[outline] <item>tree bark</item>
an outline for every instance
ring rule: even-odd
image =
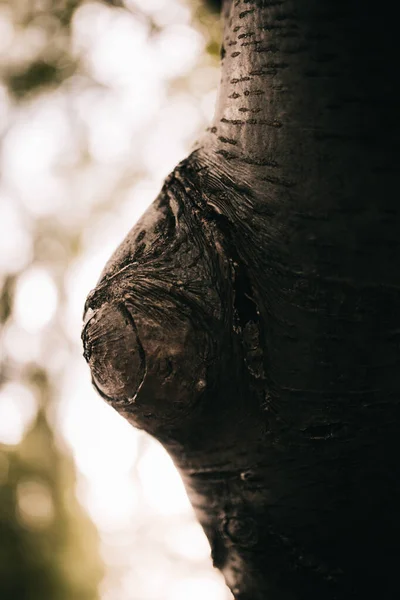
[[[398,36],[391,12],[359,0],[226,0],[223,9],[222,79],[214,122],[191,155],[171,173],[156,201],[113,255],[86,304],[83,340],[94,383],[101,395],[137,427],[145,429],[165,446],[181,473],[190,498],[211,545],[214,565],[221,570],[236,600],[337,600],[399,597],[400,484],[398,474],[400,454],[400,276],[398,177],[399,151],[398,98],[395,88]]]

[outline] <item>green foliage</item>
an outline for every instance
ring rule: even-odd
[[[80,72],[80,63],[71,53],[70,42],[71,29],[75,11],[84,4],[84,0],[59,0],[55,2],[48,0],[32,2],[18,0],[10,4],[15,31],[15,44],[21,38],[21,45],[26,43],[25,39],[33,38],[35,41],[29,54],[11,63],[0,64],[0,75],[15,100],[23,100],[36,93],[43,93],[60,85],[74,74]],[[206,51],[215,58],[219,58],[220,44],[220,26],[218,17],[222,4],[221,0],[191,0],[194,16],[198,26],[208,39]],[[104,4],[128,10],[121,0],[102,0]],[[158,30],[157,25],[150,20],[150,24],[153,29]]]
[[[84,0],[48,0],[27,2],[23,0],[17,0],[9,5],[12,12],[12,20],[15,27],[15,42],[18,43],[18,37],[27,39],[34,38],[30,55],[2,67],[0,73],[10,92],[17,99],[23,99],[33,93],[46,91],[57,86],[79,70],[79,64],[71,54],[70,37],[74,13],[78,7],[84,4]],[[104,0],[104,4],[122,8],[123,3],[118,0]]]
[[[10,89],[17,98],[22,98],[31,92],[40,88],[58,86],[71,72],[73,67],[73,63],[70,64],[68,69],[60,69],[59,65],[52,63],[47,63],[41,60],[29,64],[23,72],[12,73],[5,77],[5,81]]]
[[[15,277],[10,275],[4,278],[2,287],[0,290],[0,324],[6,323],[11,314],[11,310],[13,294],[14,291]],[[1,381],[1,374],[2,370],[0,365],[0,383]]]
[[[4,600],[95,600],[98,596],[97,588],[102,576],[102,565],[98,551],[98,533],[75,497],[75,471],[72,458],[58,447],[44,408],[41,407],[33,424],[18,447],[0,445],[0,597]],[[41,382],[42,404],[47,405],[46,395],[49,391],[45,374],[38,372],[36,379]]]
[[[222,5],[222,0],[205,0],[205,3],[207,7],[211,12],[215,12],[219,13],[221,11]]]
[[[200,28],[203,32],[207,40],[206,52],[214,58],[219,61],[221,42],[221,29],[219,15],[222,3],[218,0],[208,0],[205,2],[202,0],[193,0],[194,10],[194,14]]]
[[[11,94],[20,99],[33,92],[40,91],[59,84],[76,70],[77,66],[70,53],[69,42],[70,30],[74,11],[81,2],[79,0],[54,2],[50,1],[34,2],[17,1],[9,4],[8,18],[10,15],[14,30],[13,43],[15,47],[24,44],[27,52],[13,57],[11,51],[11,59],[2,64],[0,74]]]

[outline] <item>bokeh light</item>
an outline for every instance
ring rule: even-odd
[[[9,382],[1,387],[0,394],[0,443],[7,444],[17,444],[21,442],[28,427],[32,422],[37,410],[37,404],[33,393],[25,386],[16,382]]]

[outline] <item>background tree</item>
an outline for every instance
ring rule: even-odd
[[[224,4],[224,36],[221,86],[214,123],[195,150],[168,178],[158,198],[108,262],[86,305],[83,339],[95,386],[103,397],[132,423],[162,441],[178,466],[199,519],[211,543],[214,559],[237,600],[260,599],[398,597],[399,589],[396,567],[399,556],[398,322],[400,253],[397,188],[398,138],[397,99],[394,89],[395,58],[398,38],[393,21],[378,19],[374,6],[360,2],[228,0]]]
[[[98,532],[75,497],[75,469],[71,458],[58,448],[45,411],[48,401],[45,395],[50,393],[48,382],[44,373],[36,372],[31,375],[37,383],[42,405],[33,424],[17,448],[0,447],[3,476],[0,481],[0,577],[2,597],[6,600],[25,598],[36,600],[47,598],[58,600],[68,600],[74,598],[81,600],[92,600],[98,596],[98,588],[103,572],[102,562],[98,553]]]

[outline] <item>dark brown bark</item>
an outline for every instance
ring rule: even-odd
[[[215,121],[195,152],[174,170],[151,209],[134,228],[106,266],[98,286],[88,297],[83,341],[98,392],[136,426],[145,429],[164,444],[181,473],[193,505],[209,539],[215,566],[222,571],[237,600],[320,600],[400,597],[396,566],[400,555],[399,409],[400,371],[400,261],[397,168],[399,160],[399,124],[395,86],[398,37],[391,14],[359,0],[241,0],[225,2],[222,80]]]

